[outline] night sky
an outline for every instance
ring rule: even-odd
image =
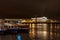
[[[49,18],[53,18],[60,19],[60,0],[0,0],[0,18],[26,18],[38,16],[38,17],[41,16],[45,16]]]

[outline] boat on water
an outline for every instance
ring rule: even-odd
[[[0,25],[2,28],[0,31],[0,33],[12,33],[25,32],[29,32],[29,25],[24,24],[20,23],[17,22],[13,20],[14,21],[10,20],[6,20],[8,21],[4,20],[2,24],[1,22],[2,26]]]
[[[23,32],[29,32],[29,25],[21,24],[9,24],[9,22],[7,26],[6,23],[4,27],[8,28],[6,30],[6,32],[10,33],[14,33]]]
[[[29,28],[28,27],[30,26],[24,25],[25,26],[22,25],[18,26],[20,25],[16,26],[9,26],[11,27],[6,30],[9,32],[15,33],[22,32],[29,32]]]

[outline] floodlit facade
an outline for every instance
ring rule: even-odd
[[[47,24],[43,23],[44,24],[40,23],[37,22],[43,22],[44,22],[48,21],[47,17],[39,17],[35,18],[31,18],[32,21],[38,23],[36,24],[34,23],[30,24],[30,28],[37,28],[39,30],[47,30]]]
[[[37,19],[37,22],[46,22],[48,20],[47,17],[39,17],[35,18],[31,18],[33,22],[34,20],[34,23]]]

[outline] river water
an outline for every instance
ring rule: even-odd
[[[51,25],[53,26],[49,25],[48,26],[44,24],[44,26],[41,25],[37,26],[37,29],[33,28],[32,27],[28,33],[24,32],[26,33],[22,33],[12,34],[0,35],[0,40],[60,40],[60,24],[53,24]]]

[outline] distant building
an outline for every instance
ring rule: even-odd
[[[34,23],[37,19],[37,22],[46,22],[48,20],[47,17],[39,17],[35,18],[31,18],[33,22],[34,20]]]

